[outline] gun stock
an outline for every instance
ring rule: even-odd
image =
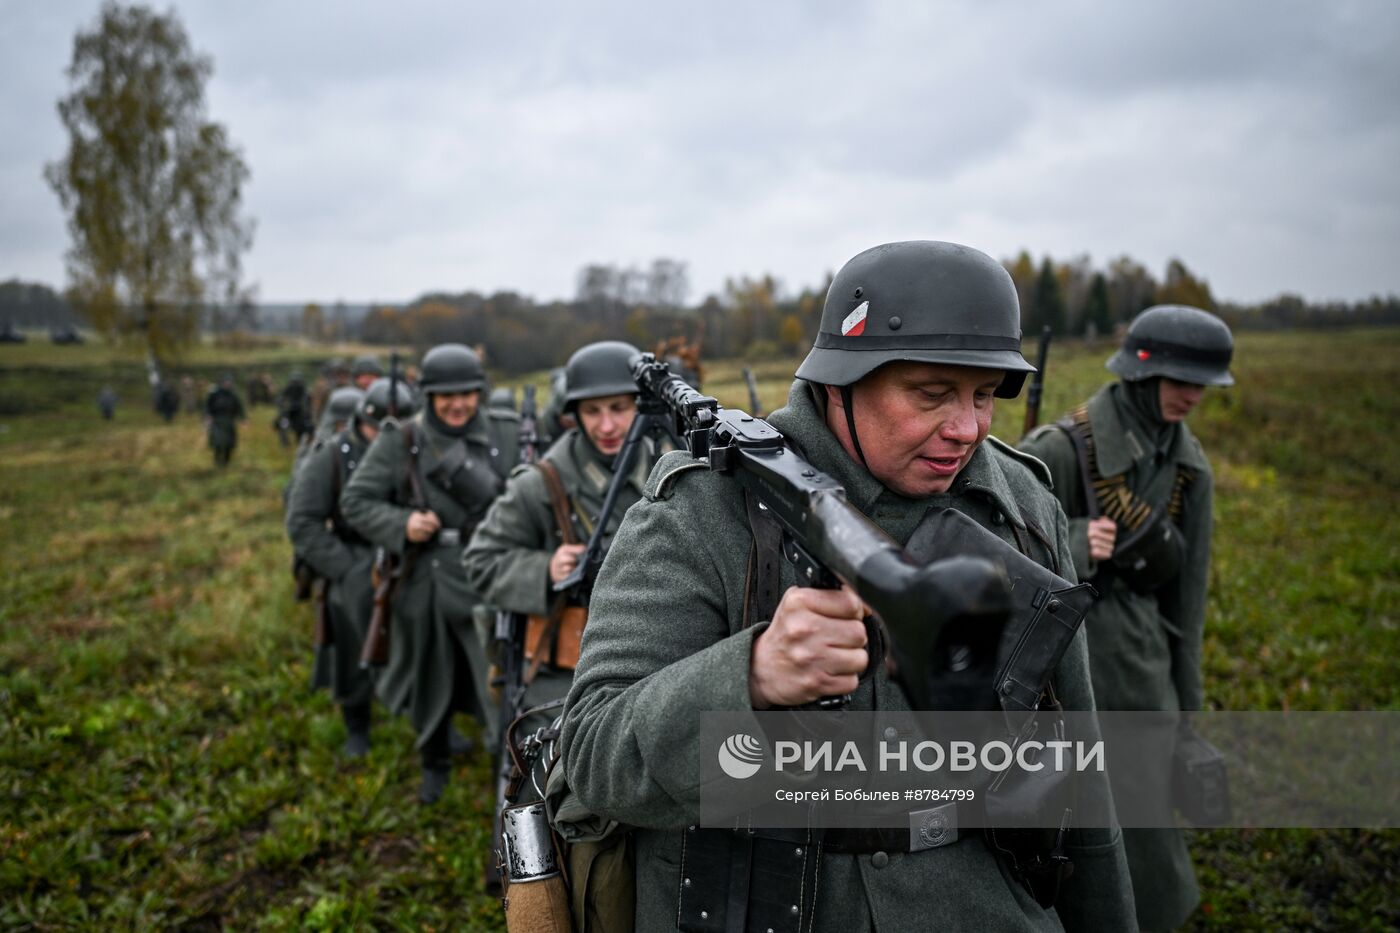
[[[315,584],[315,613],[314,642],[316,646],[321,647],[331,646],[335,644],[334,631],[328,601],[328,592],[329,582],[323,578],[319,578]]]
[[[382,548],[376,556],[373,572],[374,585],[372,610],[360,657],[360,668],[365,669],[383,667],[388,663],[390,627],[392,616],[392,599],[399,577],[394,557]]]

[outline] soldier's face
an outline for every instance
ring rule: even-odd
[[[853,405],[858,436],[869,472],[891,489],[912,499],[948,491],[988,433],[994,409],[994,393],[1005,375],[1002,370],[913,362],[895,362],[881,367],[853,386]],[[855,461],[859,462],[849,437],[839,389],[828,387],[828,425]]]
[[[1204,393],[1204,386],[1175,380],[1163,376],[1159,382],[1159,407],[1163,418],[1168,424],[1183,421],[1200,402]]]
[[[368,391],[370,385],[374,382],[377,377],[371,373],[363,373],[355,378],[355,385],[363,391]]]
[[[633,395],[616,395],[579,401],[576,409],[582,429],[596,448],[605,455],[612,456],[619,452],[636,415],[636,401]]]
[[[430,396],[436,417],[449,427],[459,428],[467,424],[477,413],[480,397],[480,391],[469,392],[435,393]]]

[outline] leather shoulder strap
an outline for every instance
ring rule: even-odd
[[[572,509],[558,469],[551,461],[544,459],[535,464],[545,483],[562,542],[569,545],[579,543],[573,527],[572,518]]]
[[[1080,406],[1070,414],[1056,422],[1056,426],[1065,432],[1074,449],[1082,480],[1087,512],[1090,519],[1099,518],[1100,508],[1097,489],[1099,477],[1094,450],[1092,428],[1089,421],[1086,406]]]
[[[745,502],[753,539],[746,576],[743,627],[747,628],[762,621],[770,621],[782,597],[780,573],[782,556],[782,529],[750,493],[745,490]]]
[[[408,457],[408,478],[413,508],[418,509],[427,509],[427,501],[419,471],[419,463],[418,454],[419,446],[414,425],[410,422],[403,424],[403,433],[405,449]]]

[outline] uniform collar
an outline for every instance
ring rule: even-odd
[[[919,519],[930,509],[951,507],[965,494],[971,492],[986,497],[1016,526],[1025,527],[1013,491],[1000,464],[985,442],[979,446],[948,492],[919,499],[909,499],[889,489],[849,456],[826,424],[821,386],[796,379],[789,393],[788,405],[772,413],[767,420],[793,442],[815,466],[832,476],[845,487],[848,500],[861,512],[886,527],[879,517],[889,514],[899,514]],[[895,533],[896,538],[908,537]]]
[[[1127,408],[1128,403],[1116,392],[1117,382],[1101,388],[1089,401],[1086,406],[1093,433],[1098,470],[1103,477],[1125,474],[1139,463],[1151,463],[1155,458],[1157,448],[1136,425]],[[1185,423],[1178,423],[1166,452],[1168,459],[1185,466],[1200,470],[1208,469],[1203,453]]]
[[[579,474],[595,494],[604,495],[612,480],[613,470],[593,445],[588,442],[580,428],[574,427],[566,435],[570,457]],[[651,453],[652,441],[648,438],[643,440],[643,448],[640,452],[629,481],[636,489],[639,495],[644,494],[649,473],[655,458]]]
[[[431,419],[427,418],[426,411],[420,411],[413,419],[420,429],[432,439],[434,446],[445,447],[460,440],[473,444],[490,448],[493,444],[487,415],[483,410],[479,410],[466,424],[461,435],[450,435],[437,429]]]

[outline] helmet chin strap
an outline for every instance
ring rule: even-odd
[[[869,472],[869,468],[859,440],[853,413],[853,392],[851,384],[840,386],[840,391],[849,435],[856,454],[864,468]]]

